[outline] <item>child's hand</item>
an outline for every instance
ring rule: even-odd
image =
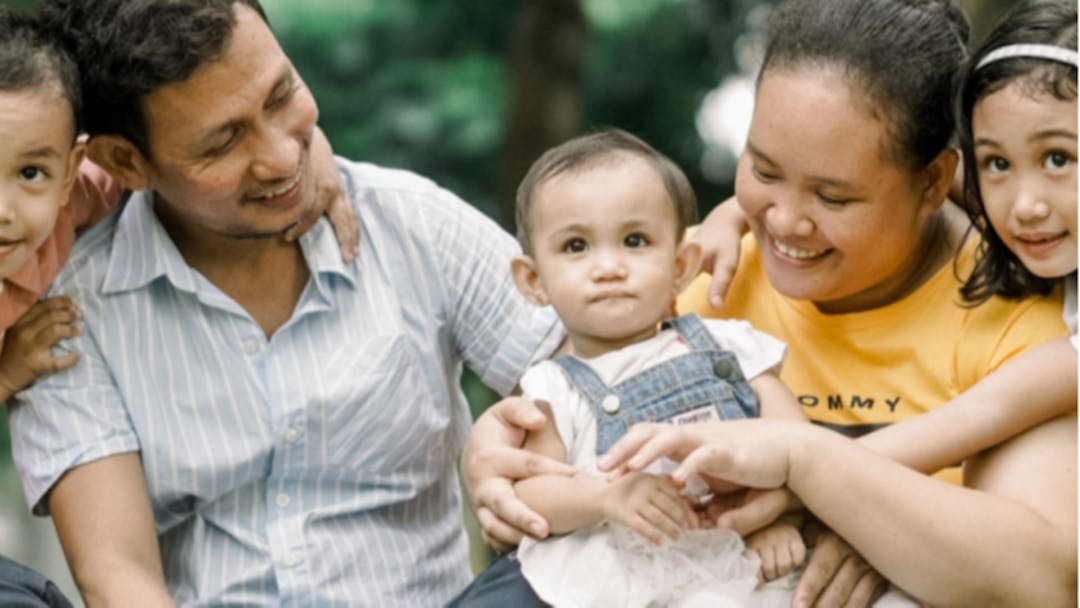
[[[337,236],[343,262],[350,263],[356,258],[360,234],[359,221],[352,203],[347,194],[329,143],[324,133],[320,128],[316,128],[313,135],[310,150],[310,159],[316,190],[316,206],[284,233],[285,241],[294,241],[308,231],[325,212]]]
[[[747,547],[757,552],[761,559],[761,569],[759,573],[759,579],[763,581],[769,581],[785,575],[801,565],[806,555],[806,548],[798,528],[788,523],[778,522],[752,534],[745,539]]]
[[[78,361],[78,353],[73,352],[54,356],[49,349],[61,339],[80,335],[81,331],[77,323],[81,317],[72,300],[64,296],[47,299],[37,302],[16,321],[5,333],[0,358],[0,385],[5,400],[29,384],[40,375],[70,368]]]
[[[603,508],[605,520],[625,526],[636,531],[657,545],[661,544],[665,535],[673,540],[678,538],[680,529],[690,527],[689,513],[679,489],[670,477],[634,472],[611,481],[605,496]]]

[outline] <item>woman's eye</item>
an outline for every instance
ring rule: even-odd
[[[825,195],[821,193],[817,193],[817,197],[824,203],[828,205],[841,206],[845,205],[851,201],[850,199],[838,198]]]
[[[585,251],[588,247],[584,239],[576,238],[567,241],[563,246],[563,251],[569,253],[579,253]]]
[[[634,248],[638,248],[646,246],[648,243],[648,239],[644,235],[638,234],[630,234],[624,240],[625,247]]]
[[[774,174],[766,171],[758,167],[754,166],[752,169],[752,173],[756,176],[755,177],[761,181],[766,182],[774,181],[778,177]]]

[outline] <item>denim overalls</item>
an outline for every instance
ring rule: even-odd
[[[667,422],[678,424],[724,419],[735,419],[758,416],[760,406],[733,353],[721,349],[698,316],[690,314],[663,322],[663,328],[674,328],[690,348],[689,352],[651,367],[613,387],[607,386],[593,370],[579,359],[568,355],[556,359],[570,381],[593,407],[597,422],[596,454],[602,455],[634,424],[640,422]]]

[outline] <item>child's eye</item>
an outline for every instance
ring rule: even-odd
[[[39,182],[45,179],[47,176],[44,170],[36,166],[28,166],[20,169],[19,172],[19,178],[28,182]]]
[[[1068,153],[1061,151],[1051,151],[1044,157],[1043,166],[1045,169],[1054,170],[1059,170],[1067,167],[1072,158]]]
[[[624,245],[629,248],[638,248],[645,247],[649,243],[648,239],[644,235],[637,233],[631,234],[625,237],[624,241]]]
[[[1001,173],[1009,170],[1010,166],[1009,161],[999,156],[990,156],[983,160],[982,166],[986,170],[992,172]]]
[[[588,249],[588,246],[585,240],[580,238],[572,238],[565,242],[561,250],[566,253],[580,253]]]

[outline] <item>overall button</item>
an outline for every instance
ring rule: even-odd
[[[620,401],[617,395],[611,394],[605,396],[601,402],[601,406],[604,411],[610,414],[616,413],[620,407]]]
[[[714,371],[717,376],[723,379],[730,379],[734,370],[731,362],[726,359],[721,359],[716,362],[714,366]]]

